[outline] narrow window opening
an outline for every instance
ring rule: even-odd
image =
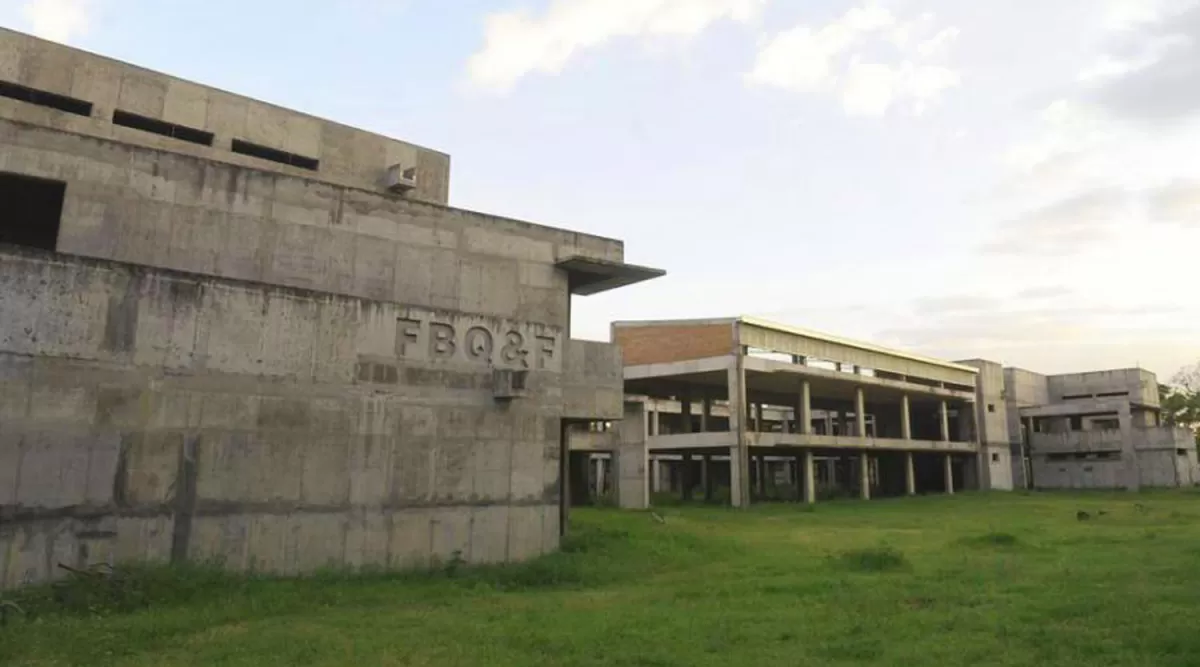
[[[1124,397],[1129,395],[1129,391],[1120,391],[1118,392],[1110,392],[1097,394],[1097,397]]]
[[[993,463],[996,463],[1000,461],[1000,455],[997,453],[992,453],[991,455],[991,459]]]
[[[988,404],[987,409],[989,413],[995,413],[995,405],[993,404]]]
[[[17,245],[54,251],[56,246],[64,200],[66,184],[62,182],[8,173],[0,173],[0,243]]]
[[[28,87],[8,81],[0,81],[0,96],[62,111],[83,116],[90,116],[93,106],[90,102]]]
[[[232,143],[232,151],[237,153],[317,172],[319,165],[319,160],[255,144],[238,139],[234,139]]]
[[[181,140],[200,145],[211,146],[215,135],[205,131],[146,117],[123,111],[118,110],[114,112],[112,120],[114,124]]]

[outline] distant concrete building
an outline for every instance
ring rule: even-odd
[[[1014,458],[1014,476],[1020,486],[1045,489],[1068,488],[1124,488],[1188,486],[1200,483],[1200,470],[1193,433],[1186,429],[1162,425],[1158,382],[1155,374],[1139,368],[1045,376],[1018,368],[1004,369],[1004,394],[992,405],[1001,406],[1001,397]]]
[[[669,484],[688,497],[699,494],[711,499],[720,487],[734,506],[744,506],[756,499],[788,498],[813,502],[823,495],[850,494],[864,498],[981,488],[1012,488],[1009,441],[980,444],[975,436],[977,368],[746,317],[727,319],[614,323],[611,339],[624,350],[626,414],[617,432],[572,434],[573,470],[587,470],[582,461],[602,450],[618,453],[610,476],[620,505],[644,506],[653,492]],[[573,486],[588,483],[581,471],[572,480]]]
[[[622,507],[645,507],[657,491],[690,499],[721,500],[740,507],[757,500],[796,500],[813,502],[822,497],[853,496],[865,498],[968,489],[1059,488],[1130,488],[1191,485],[1200,482],[1194,444],[1188,431],[1158,425],[1158,385],[1153,374],[1139,370],[1043,376],[982,359],[948,362],[743,316],[713,320],[614,323],[611,337],[625,352],[625,419],[611,429],[576,430],[570,435],[572,502],[585,503],[607,493]]]
[[[564,434],[569,424],[623,418],[621,354],[616,346],[570,339],[571,296],[592,294],[662,274],[624,263],[620,241],[448,207],[449,156],[0,28],[0,588],[47,580],[69,567],[116,560],[219,559],[231,568],[295,574],[324,566],[419,566],[456,556],[475,563],[520,560],[557,548],[564,519]]]

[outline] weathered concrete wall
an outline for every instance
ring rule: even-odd
[[[417,187],[410,196],[427,201],[444,204],[448,201],[450,157],[445,154],[120,62],[6,29],[0,28],[0,80],[78,99],[93,104],[90,118],[0,98],[0,118],[29,122],[96,137],[117,139],[121,142],[187,153],[199,157],[307,177],[378,191],[384,171],[394,163],[417,169]],[[115,109],[211,133],[216,136],[212,148],[112,124]],[[319,160],[319,169],[315,172],[230,152],[234,138]]]
[[[1154,406],[1159,404],[1158,388],[1156,377],[1153,373],[1142,369],[1121,369],[1047,376],[1047,383],[1050,402],[1069,400],[1063,397],[1088,396],[1098,398],[1125,398],[1136,403]]]
[[[562,327],[536,322],[435,310],[7,248],[0,250],[0,582],[9,587],[54,576],[54,566],[117,559],[221,558],[231,567],[293,573],[328,565],[417,566],[458,552],[472,562],[526,558],[555,548],[558,542],[560,427],[567,342]],[[505,402],[493,398],[492,368],[530,368],[529,396]]]
[[[1185,429],[1158,427],[1034,434],[1031,439],[1035,483],[1038,488],[1122,488],[1190,486],[1200,482],[1200,475],[1194,443]]]
[[[553,265],[563,256],[582,255],[620,262],[624,246],[618,241],[412,201],[281,174],[211,162],[184,155],[0,121],[0,170],[68,183],[57,249],[61,252],[242,280],[290,286],[438,309],[461,310],[568,326],[568,287],[566,273]]]
[[[603,420],[621,420],[624,415],[624,385],[621,349],[617,346],[605,343],[577,340],[571,340],[567,346],[563,372],[563,417],[574,419]]]
[[[615,453],[613,471],[619,507],[627,509],[644,509],[649,507],[650,499],[650,471],[649,454],[647,446],[647,416],[644,402],[631,401],[624,404],[624,419],[619,424],[618,448]]]
[[[976,416],[980,449],[978,461],[982,488],[999,490],[1012,490],[1014,469],[1009,424],[1008,404],[1005,398],[1005,371],[999,363],[977,359],[958,362],[979,369],[976,384]]]

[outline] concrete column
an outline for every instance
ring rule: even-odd
[[[702,409],[700,423],[700,432],[708,432],[709,428],[712,411],[712,398],[706,394],[703,398]]]
[[[653,493],[659,492],[661,487],[661,479],[660,475],[661,471],[659,458],[655,457],[651,457],[651,470],[650,491]]]
[[[655,436],[661,435],[660,424],[660,412],[658,408],[657,401],[654,410],[651,414],[650,427],[651,430],[650,435]]]
[[[914,456],[912,452],[905,452],[905,482],[906,494],[910,496],[915,496],[916,490]]]
[[[947,494],[952,495],[955,493],[953,475],[953,456],[948,454],[944,458],[944,469],[946,492]]]
[[[750,503],[749,497],[748,460],[744,457],[745,451],[737,447],[730,447],[730,502],[733,507],[748,507]]]
[[[693,484],[692,477],[693,459],[691,454],[684,454],[682,458],[682,464],[680,470],[681,498],[685,501],[690,501],[692,497]]]
[[[825,410],[825,425],[826,431],[825,436],[833,435],[834,431],[834,419],[833,415],[831,411]]]
[[[909,396],[906,394],[902,396],[901,413],[901,420],[902,438],[905,440],[912,440],[910,405]]]
[[[595,457],[595,498],[599,499],[603,496],[605,487],[605,460],[599,457]]]
[[[683,433],[688,434],[693,433],[692,414],[691,409],[692,403],[690,397],[683,397],[681,400],[681,418],[683,429]]]
[[[855,393],[855,429],[856,427],[855,437],[862,438],[866,437],[865,393],[861,386],[856,388]]]
[[[749,462],[749,453],[745,427],[746,397],[744,358],[741,354],[737,354],[730,365],[727,377],[727,382],[729,401],[730,431],[735,434],[735,442],[730,451],[731,505],[735,507],[748,507],[750,503]]]
[[[941,436],[942,442],[950,442],[948,405],[947,401],[943,400],[940,403],[940,416]]]
[[[1121,455],[1123,471],[1123,484],[1127,490],[1134,491],[1140,490],[1140,467],[1138,463],[1136,446],[1134,442],[1132,416],[1130,404],[1126,402],[1118,408],[1118,419],[1122,442],[1122,448]]]
[[[754,432],[763,432],[764,428],[764,407],[762,403],[754,403]]]
[[[859,460],[860,495],[863,500],[869,500],[871,496],[870,493],[870,460],[869,455],[865,450],[860,453]]]
[[[805,435],[810,435],[812,431],[811,388],[810,381],[803,381],[801,388],[801,392],[799,401],[798,424],[798,433]]]
[[[842,410],[837,411],[836,425],[838,433],[842,436],[847,435],[848,429],[846,413]]]
[[[815,503],[816,498],[814,458],[812,450],[805,450],[803,455],[802,472],[803,496],[806,503],[811,504]]]

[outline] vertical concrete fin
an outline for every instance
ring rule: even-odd
[[[181,450],[173,504],[175,509],[171,556],[171,562],[176,563],[185,561],[188,555],[193,517],[196,503],[198,436],[188,435]]]

